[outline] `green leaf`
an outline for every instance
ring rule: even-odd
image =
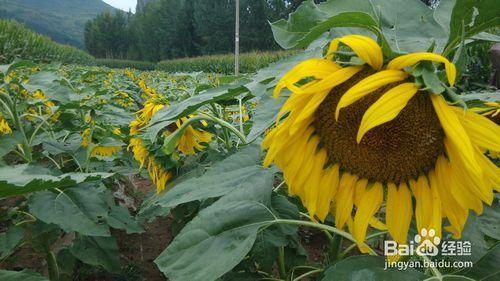
[[[45,191],[34,193],[29,199],[29,204],[30,212],[36,217],[44,222],[56,224],[67,232],[75,231],[84,235],[101,236],[110,236],[109,228],[105,223],[108,213],[107,203],[103,200],[103,194],[96,189],[92,189],[75,187],[67,189],[58,193],[54,193],[49,191]]]
[[[54,175],[54,172],[46,168],[39,166],[24,164],[10,166],[0,167],[0,198],[23,194],[47,189],[58,188],[73,186],[79,183],[93,181],[112,176],[114,174],[106,173],[70,173],[59,175]]]
[[[468,101],[476,100],[487,101],[500,101],[500,90],[496,90],[492,91],[480,91],[468,92],[460,96],[463,100]]]
[[[201,176],[188,179],[178,184],[168,191],[158,195],[141,207],[140,215],[159,205],[165,212],[178,205],[189,202],[222,196],[241,186],[251,186],[253,180],[269,176],[273,172],[263,169],[260,163],[260,147],[257,145],[250,145],[243,149],[223,160],[214,164],[211,169]]]
[[[120,272],[120,254],[118,250],[118,246],[114,237],[101,237],[79,236],[75,240],[72,247],[70,248],[70,252],[78,259],[85,263],[95,266],[103,266],[107,271],[115,273]]]
[[[253,142],[257,138],[263,134],[266,130],[276,122],[277,115],[282,106],[286,100],[286,98],[282,96],[276,100],[272,96],[272,92],[268,90],[267,95],[262,96],[259,102],[259,106],[257,108],[255,112],[252,116],[253,125],[251,130],[247,137],[247,142]]]
[[[131,216],[127,208],[120,206],[112,206],[111,210],[107,219],[108,224],[113,228],[125,230],[127,234],[140,233],[144,232],[143,228],[139,225],[135,218]]]
[[[0,157],[2,157],[12,151],[18,145],[16,144],[21,144],[23,141],[23,137],[21,133],[17,131],[15,131],[11,134],[0,136],[0,143],[2,144],[0,147]]]
[[[457,0],[453,8],[449,28],[450,31],[448,40],[444,54],[446,55],[450,53],[453,49],[459,45],[461,36],[463,30],[465,31],[464,38],[466,39],[495,26],[500,25],[500,12],[498,2],[497,0],[484,0],[480,1],[464,0]]]
[[[435,20],[433,11],[419,0],[364,1],[362,0],[331,0],[317,5],[310,1],[304,2],[294,13],[290,14],[288,21],[281,20],[272,24],[273,33],[277,42],[284,48],[304,47],[316,39],[324,32],[332,28],[347,27],[363,28],[378,36],[381,41],[384,53],[387,57],[393,57],[394,53],[425,51],[435,40],[438,52],[444,48],[447,34],[441,25]]]
[[[172,103],[171,105],[160,110],[154,115],[150,123],[152,126],[148,128],[146,134],[149,139],[154,141],[159,131],[172,122],[183,116],[186,116],[193,112],[202,106],[209,103],[224,100],[235,97],[248,92],[248,89],[242,86],[249,81],[241,81],[236,84],[226,85],[205,91],[199,94],[182,101],[176,103]]]
[[[268,221],[274,218],[268,207],[272,190],[273,176],[257,178],[252,185],[241,187],[226,195],[210,206],[203,210],[190,222],[182,230],[175,238],[165,251],[164,250],[155,261],[161,271],[172,281],[180,280],[203,281],[215,280],[237,265],[251,249],[260,227]]]
[[[337,280],[350,281],[356,281],[361,280],[365,281],[376,280],[421,280],[425,279],[425,275],[422,273],[414,269],[408,269],[401,271],[392,268],[384,269],[385,261],[384,257],[374,256],[366,256],[355,256],[349,257],[331,266],[325,271],[323,281]]]
[[[489,277],[494,276],[500,274],[500,266],[498,261],[500,260],[500,244],[498,244],[487,252],[481,259],[474,263],[473,267],[463,270],[459,272],[460,275],[464,275],[471,278],[475,280],[484,280]]]
[[[24,85],[25,88],[31,92],[38,90],[42,90],[48,99],[57,101],[63,104],[82,100],[82,96],[76,94],[68,87],[61,84],[60,80],[64,79],[54,72],[50,71],[41,71],[37,73],[30,76],[28,84]]]
[[[5,76],[9,74],[10,72],[15,70],[16,69],[21,68],[32,67],[36,65],[32,62],[27,60],[21,60],[17,59],[15,60],[11,64],[5,65],[0,65],[0,71],[4,73]]]
[[[444,275],[440,277],[432,277],[424,280],[427,281],[477,281],[475,280],[464,276],[454,275]]]
[[[13,253],[15,249],[20,242],[23,238],[24,236],[24,232],[22,228],[15,226],[9,228],[6,232],[2,233],[0,233],[0,260],[2,260]]]
[[[0,270],[0,280],[17,281],[48,281],[48,279],[35,272],[29,271],[31,270],[16,271]]]
[[[302,26],[299,30],[295,29],[289,30],[290,22],[283,20],[277,21],[271,25],[274,37],[278,44],[285,49],[298,48],[302,48],[308,46],[313,41],[331,28],[338,27],[355,27],[364,28],[371,31],[375,34],[378,34],[377,23],[369,14],[361,12],[344,12],[330,17],[319,22],[310,29],[301,32]],[[313,22],[323,17],[315,17],[318,15],[324,16],[322,12],[314,15],[307,15],[315,18],[308,22]],[[305,5],[314,5],[314,2],[305,2]],[[294,23],[294,27],[298,27],[298,23]],[[299,9],[297,13],[303,11]],[[317,9],[311,8],[312,11]],[[302,5],[301,8],[305,8]],[[295,19],[292,16],[291,19]]]
[[[422,68],[422,75],[423,81],[425,85],[431,92],[435,94],[439,94],[443,93],[446,89],[442,84],[436,72],[427,68]]]

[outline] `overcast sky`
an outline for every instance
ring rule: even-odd
[[[137,0],[102,0],[105,2],[117,8],[127,11],[131,8],[132,12],[136,12],[135,11]]]

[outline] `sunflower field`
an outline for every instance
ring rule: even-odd
[[[442,0],[433,10],[418,0],[365,1],[361,0],[331,0],[318,4],[307,0],[287,18],[271,24],[276,42],[285,49],[297,50],[255,73],[236,76],[198,72],[170,74],[166,72],[48,63],[17,59],[0,67],[0,280],[170,280],[174,281],[245,280],[297,281],[302,280],[500,280],[500,92],[492,87],[472,92],[463,89],[468,47],[499,42],[500,8],[496,0]]]

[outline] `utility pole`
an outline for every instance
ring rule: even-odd
[[[240,26],[239,19],[240,17],[239,0],[235,0],[236,2],[236,7],[235,32],[235,74],[236,76],[239,75],[239,32]]]

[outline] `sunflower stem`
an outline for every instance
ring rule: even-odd
[[[326,231],[331,232],[349,240],[350,241],[356,243],[356,241],[353,236],[348,233],[344,231],[328,225],[313,222],[297,220],[285,219],[276,219],[272,221],[271,220],[270,224],[277,224],[284,223],[282,224],[300,225],[315,228]],[[363,245],[369,249],[369,254],[372,255],[377,255],[376,252],[367,245],[364,242]]]
[[[286,279],[287,273],[286,274],[285,257],[285,251],[283,246],[280,246],[278,250],[278,256],[279,274],[280,278],[285,279]]]
[[[336,261],[341,257],[340,252],[343,238],[339,235],[333,235],[333,239],[330,242],[330,263],[332,263]],[[350,246],[355,245],[357,244],[353,244]]]
[[[433,262],[425,255],[419,255],[422,259],[423,260],[427,262],[430,266],[429,267],[435,277],[436,276],[440,281],[443,277],[440,271],[434,266],[433,267]]]
[[[233,126],[227,122],[217,117],[209,115],[210,114],[200,112],[196,114],[206,119],[214,122],[227,129],[233,133],[241,140],[243,144],[247,144],[246,139],[246,138],[243,133],[242,133],[237,129]]]

